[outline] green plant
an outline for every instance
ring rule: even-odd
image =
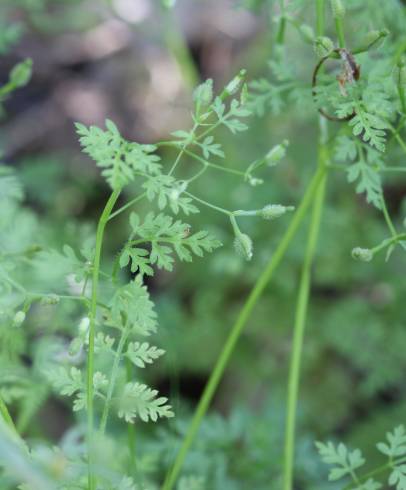
[[[1,239],[2,332],[0,413],[9,429],[3,454],[17,454],[26,473],[3,476],[5,487],[24,482],[29,489],[29,474],[35,474],[43,486],[56,484],[58,489],[156,489],[167,471],[162,489],[269,488],[290,490],[295,487],[327,489],[308,441],[341,429],[351,415],[342,393],[353,389],[352,378],[361,378],[357,404],[374,404],[389,381],[402,387],[403,352],[402,305],[388,306],[385,318],[375,319],[375,311],[363,302],[364,289],[354,300],[341,292],[356,280],[372,281],[378,275],[402,297],[404,285],[387,263],[379,262],[380,251],[399,265],[397,252],[406,247],[400,210],[394,216],[387,202],[385,184],[405,172],[400,163],[406,150],[403,138],[405,115],[403,53],[406,47],[399,18],[405,20],[404,7],[393,0],[382,5],[370,0],[366,10],[361,0],[324,2],[298,0],[290,2],[254,2],[258,8],[275,9],[277,27],[272,47],[271,75],[246,84],[243,70],[215,98],[211,79],[195,89],[192,128],[173,132],[173,139],[150,145],[127,141],[113,122],[107,119],[105,129],[76,124],[82,148],[96,163],[110,187],[110,194],[96,228],[72,228],[65,247],[52,248],[49,230],[25,207],[18,177],[6,167],[1,167],[2,207],[5,211]],[[161,330],[153,346],[146,337],[157,333],[157,316],[147,288],[158,268],[161,277],[180,266],[174,261],[187,262],[221,246],[212,233],[194,230],[198,212],[204,207],[218,214],[225,242],[231,234],[237,257],[251,262],[244,275],[241,294],[230,302],[239,309],[193,416],[185,418],[176,397],[159,396],[147,368],[163,356],[169,334]],[[252,414],[233,412],[228,421],[207,413],[250,317],[255,325],[271,314],[271,337],[282,345],[276,325],[292,313],[292,297],[298,269],[302,268],[298,285],[291,353],[280,355],[283,367],[290,365],[288,383],[286,373],[265,360],[280,380],[277,389],[264,367],[261,375],[274,391],[288,384],[286,409],[271,407],[270,412],[286,415],[285,438],[273,428],[282,423],[265,413],[266,424],[252,423]],[[275,134],[304,121],[312,129],[308,140],[301,144],[299,126],[290,147],[283,133],[281,142],[241,170],[222,163],[226,146],[216,130],[238,135],[256,124],[268,129],[266,119],[246,121],[251,114],[281,118],[281,128],[273,127]],[[73,397],[76,425],[56,450],[29,442],[29,454],[21,440],[38,410],[51,395],[50,384],[58,395]],[[265,183],[262,172],[286,157],[294,159],[292,176],[301,182],[310,181],[300,200],[296,187],[287,201],[298,205],[285,232],[275,222],[271,236],[264,230],[268,260],[257,260],[253,229],[244,219],[256,216],[268,221],[295,210],[292,205],[268,204],[268,195],[281,195],[279,181]],[[337,464],[329,479],[353,478],[348,488],[379,489],[377,472],[359,474],[364,457],[339,445],[317,443],[324,461]],[[228,173],[250,189],[255,209],[229,210],[204,194],[198,183],[214,172]],[[399,428],[377,447],[391,459],[381,472],[390,471],[389,484],[404,489],[403,429]],[[227,276],[215,281],[203,269],[198,298],[187,306],[211,322],[209,288],[222,309],[227,293]],[[325,394],[299,395],[299,387],[316,367],[321,381],[334,386],[333,409],[329,409]],[[172,382],[176,385],[176,372],[213,346],[194,344],[177,355]],[[329,301],[323,310],[313,280],[320,287],[320,277],[329,279],[340,295],[336,305]],[[5,96],[29,80],[29,60],[15,69],[3,91]],[[108,229],[134,207],[128,219],[128,237],[117,247]],[[161,438],[133,422],[172,418],[175,413],[176,419],[160,430]],[[34,329],[44,310],[49,321],[39,337]],[[292,38],[297,44],[302,65],[296,66],[290,50]],[[390,353],[391,361],[377,362],[384,346]],[[373,26],[373,31],[352,34],[357,25]],[[356,201],[339,178],[355,185]],[[191,319],[177,316],[174,308],[178,331]],[[299,401],[307,421],[297,426]],[[307,220],[307,240],[296,238]],[[314,331],[304,340],[308,315]],[[311,179],[309,159],[318,160]],[[165,302],[156,294],[158,307],[165,312]],[[255,375],[241,381],[255,386]],[[317,57],[310,63],[308,54],[313,47]],[[265,340],[265,334],[256,329],[254,337]],[[275,287],[262,299],[271,280]],[[243,153],[238,137],[232,143]],[[333,260],[343,249],[341,263]],[[319,380],[308,388],[317,392]],[[32,367],[23,362],[28,352]],[[374,260],[375,269],[362,263]],[[301,168],[300,153],[307,155]],[[326,35],[336,32],[336,42]],[[241,268],[234,282],[241,282]],[[165,160],[175,155],[168,168]],[[196,335],[191,328],[184,337]],[[176,32],[171,41],[180,42]],[[305,467],[316,466],[313,474]],[[303,348],[308,343],[308,359]]]
[[[293,208],[280,205],[267,205],[262,209],[250,211],[229,211],[206,201],[189,192],[191,184],[210,168],[235,174],[244,177],[243,173],[210,162],[211,155],[224,157],[221,145],[215,142],[211,134],[222,124],[234,134],[248,128],[239,119],[250,115],[245,106],[244,72],[242,72],[225,87],[220,96],[214,98],[211,79],[198,87],[194,94],[195,105],[194,126],[190,131],[177,131],[172,134],[178,139],[153,145],[143,145],[125,140],[112,121],[106,120],[106,131],[94,126],[76,125],[83,149],[98,165],[111,188],[111,193],[97,225],[95,244],[88,240],[78,253],[66,244],[62,252],[38,248],[33,251],[43,261],[72,274],[74,294],[61,294],[61,287],[51,293],[32,292],[18,282],[8,271],[18,267],[27,252],[11,254],[4,245],[3,256],[10,257],[2,275],[2,282],[9,295],[16,295],[15,307],[8,316],[15,327],[21,328],[27,315],[36,303],[53,306],[64,300],[78,302],[88,313],[80,322],[62,362],[51,356],[41,368],[58,394],[73,397],[73,412],[87,411],[87,452],[79,458],[88,462],[88,482],[86,486],[81,469],[61,485],[83,485],[87,488],[111,488],[115,481],[100,472],[100,463],[97,459],[97,446],[105,434],[110,413],[114,412],[129,425],[137,418],[145,422],[172,417],[173,412],[165,397],[139,380],[133,382],[133,371],[152,363],[165,352],[143,340],[157,330],[156,314],[144,281],[145,277],[154,275],[154,267],[172,272],[175,254],[181,261],[191,262],[193,255],[201,256],[219,247],[221,243],[206,231],[191,232],[191,226],[164,212],[189,215],[199,212],[198,205],[204,205],[229,217],[235,237],[235,250],[248,260],[252,257],[252,243],[248,235],[241,232],[237,219],[242,216],[258,216],[269,220],[283,215]],[[143,199],[158,207],[158,212],[150,211],[142,218],[133,211],[130,216],[130,235],[114,261],[111,275],[101,268],[102,250],[107,223]],[[195,159],[201,168],[187,180],[176,180],[174,175],[185,153]],[[155,150],[161,146],[176,148],[178,155],[166,173]],[[131,185],[140,189],[140,194],[115,210],[115,206],[124,187]],[[129,428],[129,464],[136,464],[134,431]],[[274,150],[259,163],[275,163],[285,153]],[[134,277],[127,283],[119,270],[129,266]],[[6,407],[2,402],[3,419],[15,428]],[[13,185],[3,178],[3,183],[8,189],[19,188],[13,176]],[[242,89],[241,99],[232,98],[228,109],[224,103]],[[18,203],[22,196],[17,192],[9,196]],[[128,488],[133,488],[132,479],[128,477]],[[123,479],[121,485],[126,488],[127,480]],[[83,366],[83,353],[88,361]]]
[[[330,470],[329,477],[330,481],[342,480],[349,477],[352,481],[344,487],[347,489],[372,490],[383,488],[385,482],[391,488],[402,490],[406,487],[406,481],[405,472],[406,436],[404,426],[401,425],[386,434],[387,441],[376,443],[377,450],[388,458],[388,462],[380,467],[373,470],[364,475],[359,475],[360,468],[367,462],[359,449],[354,450],[350,450],[342,443],[336,446],[330,442],[326,444],[320,442],[316,443],[320,456],[324,462],[330,465],[336,465]],[[386,473],[388,475],[383,483],[381,475],[385,476]]]

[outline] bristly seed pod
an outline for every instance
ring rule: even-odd
[[[358,247],[357,247],[352,250],[352,257],[355,259],[365,262],[370,262],[373,258],[373,253],[370,249]]]
[[[231,80],[227,85],[224,90],[224,95],[225,97],[233,95],[242,87],[246,74],[246,69],[245,71],[244,69],[240,71],[238,75]]]
[[[238,233],[235,237],[234,243],[234,247],[238,255],[239,255],[248,261],[252,259],[253,253],[253,243],[251,238],[246,234],[242,233]]]
[[[77,337],[73,339],[72,340],[69,346],[69,355],[73,357],[79,354],[83,347],[83,341],[81,338]]]
[[[269,166],[273,166],[277,164],[281,159],[285,157],[286,153],[286,150],[289,145],[289,141],[285,139],[282,143],[275,146],[266,154],[265,158],[266,162]]]
[[[20,327],[24,321],[26,317],[26,316],[25,312],[21,310],[18,311],[17,311],[13,319],[13,326],[16,327]]]
[[[278,218],[285,214],[286,212],[295,210],[293,206],[286,206],[278,204],[272,204],[264,207],[260,212],[260,214],[264,219],[271,220]]]
[[[316,53],[316,54],[319,58],[323,58],[328,55],[332,52],[334,48],[334,44],[332,40],[328,37],[324,36],[320,36],[315,39],[314,44],[314,49]]]
[[[385,39],[389,34],[389,31],[386,29],[383,29],[379,30],[373,30],[368,32],[365,37],[362,43],[362,46],[365,46],[365,50],[369,49],[372,47],[376,48],[382,45]]]
[[[299,31],[305,41],[309,43],[313,43],[315,38],[315,34],[313,28],[310,26],[306,24],[302,24],[299,28]]]
[[[331,8],[335,19],[343,19],[345,16],[346,10],[342,0],[331,0]]]

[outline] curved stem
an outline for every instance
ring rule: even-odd
[[[299,226],[303,220],[310,205],[314,198],[315,192],[324,178],[325,168],[319,168],[315,174],[304,196],[300,205],[294,215],[292,220],[279,245],[272,256],[267,266],[257,280],[231,329],[230,333],[226,341],[202,395],[189,428],[178,453],[173,466],[169,472],[163,485],[162,490],[171,490],[175,483],[183,465],[186,456],[195,438],[202,419],[206,413],[227,366],[236,344],[242,332],[253,309],[283,258]]]
[[[107,223],[113,208],[120,194],[120,190],[114,190],[110,196],[103,211],[98,223],[96,235],[96,241],[95,254],[92,279],[92,291],[89,315],[89,340],[87,362],[87,421],[88,459],[88,490],[95,490],[96,486],[96,480],[93,471],[93,459],[92,455],[93,449],[92,444],[93,440],[94,418],[93,408],[94,389],[93,385],[94,365],[94,349],[95,331],[98,287],[102,246],[105,227]]]

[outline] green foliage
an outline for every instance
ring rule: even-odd
[[[208,414],[173,487],[179,490],[283,489],[282,471],[284,403],[269,408],[265,399],[269,385],[274,393],[285,392],[293,298],[304,251],[304,236],[282,238],[286,223],[254,223],[251,217],[273,220],[294,208],[268,202],[298,202],[317,152],[329,177],[316,258],[308,288],[312,295],[309,328],[302,365],[293,486],[308,490],[406,488],[406,435],[401,425],[373,448],[383,424],[402,417],[405,332],[402,317],[405,292],[401,248],[405,248],[403,188],[405,119],[400,57],[404,49],[405,8],[400,1],[332,2],[333,12],[325,16],[327,38],[313,22],[315,2],[244,1],[275,21],[276,40],[263,47],[272,54],[269,79],[262,74],[245,86],[245,71],[238,73],[217,96],[209,79],[195,89],[190,127],[172,132],[168,140],[145,145],[124,138],[116,124],[106,119],[105,128],[75,124],[83,151],[95,161],[112,192],[98,224],[93,221],[99,190],[75,164],[60,178],[64,185],[56,188],[36,175],[31,160],[20,166],[17,174],[8,167],[0,166],[0,394],[20,433],[28,438],[29,454],[21,454],[1,433],[0,456],[4,467],[17,455],[25,472],[8,469],[0,475],[0,487],[34,490],[37,484],[26,475],[41,476],[41,490],[51,482],[60,490],[88,490],[88,462],[100,490],[155,490],[172,466],[176,452],[188,436],[189,418],[181,401],[189,377],[207,378],[234,317],[241,332],[250,315],[250,328],[233,354],[232,369],[224,362],[228,377],[217,391],[213,410],[220,406],[225,415]],[[63,22],[50,26],[54,13],[72,14],[72,7],[84,16],[78,2],[18,0],[19,17],[44,34],[59,29]],[[240,315],[236,314],[247,292],[265,269],[268,255],[276,263],[285,252],[288,259],[263,299],[251,294]],[[55,396],[72,398],[71,426],[53,450],[45,441],[53,431],[52,416],[65,401],[51,403]],[[333,29],[336,20],[343,21],[347,49],[361,67],[359,80],[350,80],[347,61],[339,54]],[[2,101],[30,80],[32,63],[28,59],[17,65],[0,91]],[[339,431],[347,444],[317,443],[322,460],[333,467],[326,483],[311,441]],[[66,180],[80,187],[78,208],[92,214],[81,216],[65,202]],[[13,45],[22,30],[0,23],[0,52]],[[312,94],[311,77],[318,60],[312,57],[312,44],[318,57],[328,56]],[[250,77],[261,61],[260,48],[249,51]],[[245,411],[234,409],[239,396],[248,401]],[[330,124],[316,109],[341,120]],[[65,214],[51,216],[60,204],[66,205]],[[213,260],[194,260],[216,250]],[[376,259],[385,250],[388,263]],[[355,185],[356,198],[345,181]],[[107,17],[111,5],[101,7]],[[217,178],[226,172],[231,179]],[[262,115],[260,122],[249,116]],[[374,424],[375,416],[385,423]]]
[[[384,488],[384,484],[397,490],[404,490],[406,487],[406,465],[404,464],[406,453],[406,434],[404,426],[400,425],[386,435],[388,443],[381,442],[376,445],[379,451],[388,457],[388,463],[372,472],[374,477],[359,475],[359,469],[366,463],[360,450],[349,451],[345,445],[341,443],[337,446],[330,442],[326,444],[320,443],[316,443],[320,456],[324,463],[337,466],[330,470],[329,477],[330,481],[340,480],[346,477],[350,477],[353,482],[344,488],[356,490],[372,490]],[[383,481],[380,475],[389,472],[389,476]]]

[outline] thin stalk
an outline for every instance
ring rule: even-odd
[[[387,225],[390,232],[393,237],[397,235],[397,232],[391,218],[387,208],[386,201],[383,194],[381,200],[382,204],[382,211]]]
[[[321,184],[317,190],[312,213],[305,255],[302,270],[297,301],[289,371],[288,389],[285,434],[283,485],[283,490],[292,490],[293,486],[295,443],[295,431],[302,351],[311,283],[311,269],[316,247],[325,195],[326,178],[324,174]],[[319,117],[319,129],[320,133],[318,161],[318,169],[327,171],[328,158],[326,142],[328,138],[326,122]],[[324,22],[325,4],[324,0],[316,0],[316,20],[317,34],[320,36],[324,35]]]
[[[275,40],[275,44],[279,46],[283,45],[285,41],[286,25],[287,24],[285,0],[280,0],[280,9],[281,13],[280,14],[279,23]]]
[[[404,86],[399,81],[398,86],[398,93],[401,105],[401,110],[403,114],[406,114],[406,99]]]
[[[105,433],[109,411],[112,397],[116,381],[118,375],[118,371],[123,352],[129,333],[129,329],[130,328],[126,327],[122,334],[114,357],[113,366],[112,365],[110,380],[104,405],[100,425],[100,433],[103,434]]]
[[[136,441],[135,426],[131,423],[127,423],[127,435],[129,452],[130,464],[130,469],[131,473],[136,473],[137,468],[136,447]],[[132,382],[132,377],[133,365],[128,357],[125,362],[126,370],[126,374],[127,382]]]
[[[110,196],[102,213],[98,223],[96,235],[95,255],[93,268],[92,283],[92,290],[89,314],[89,340],[87,362],[87,420],[88,430],[87,434],[88,442],[88,490],[95,490],[96,486],[96,480],[93,471],[93,459],[92,455],[93,449],[94,409],[93,401],[94,395],[93,379],[94,371],[94,348],[98,287],[102,247],[105,227],[107,223],[113,208],[120,194],[120,190],[114,190]]]
[[[243,330],[252,311],[283,258],[289,246],[306,214],[308,209],[314,198],[317,189],[324,178],[325,170],[320,167],[313,177],[299,206],[293,217],[289,226],[268,264],[257,280],[238,316],[233,326],[207,383],[181,447],[178,453],[173,466],[169,472],[161,490],[171,490],[175,483],[180,472],[189,449],[194,441],[202,420],[206,413],[227,366],[236,344]]]
[[[231,168],[212,163],[193,152],[189,150],[185,150],[185,154],[186,154],[198,161],[203,165],[212,168],[225,172],[234,174],[240,176],[244,177],[245,176],[245,172],[240,171],[236,169]]]
[[[325,2],[325,1],[326,0],[316,0],[316,30],[317,36],[322,36],[324,33],[325,28],[324,25]]]
[[[340,49],[341,48],[345,48],[345,40],[344,31],[343,22],[341,18],[336,18],[335,20],[335,24],[338,40]]]
[[[320,225],[322,209],[323,209],[326,183],[326,177],[324,177],[320,186],[317,191],[310,223],[307,246],[302,271],[296,308],[296,313],[292,346],[292,351],[290,363],[288,387],[287,414],[285,437],[284,468],[284,490],[292,490],[293,486],[294,461],[295,443],[295,429],[300,375],[301,361],[307,312],[309,300],[311,283],[311,269],[314,257]]]
[[[400,233],[390,238],[386,239],[380,244],[372,248],[371,251],[373,255],[393,245],[403,241],[406,240],[406,233]]]
[[[146,197],[146,192],[143,193],[130,201],[117,210],[109,216],[108,220],[110,220],[114,218],[118,215],[120,214],[139,201]]]
[[[4,401],[0,395],[0,414],[6,424],[14,433],[18,434],[16,427],[12,418]]]
[[[180,72],[187,88],[191,90],[199,83],[199,73],[190,51],[184,34],[177,24],[173,11],[171,8],[164,17],[164,28],[165,44],[178,66]]]
[[[195,200],[201,204],[211,208],[217,211],[227,215],[229,216],[232,215],[232,212],[223,208],[214,205],[194,195],[189,192],[185,191],[184,194]]]

